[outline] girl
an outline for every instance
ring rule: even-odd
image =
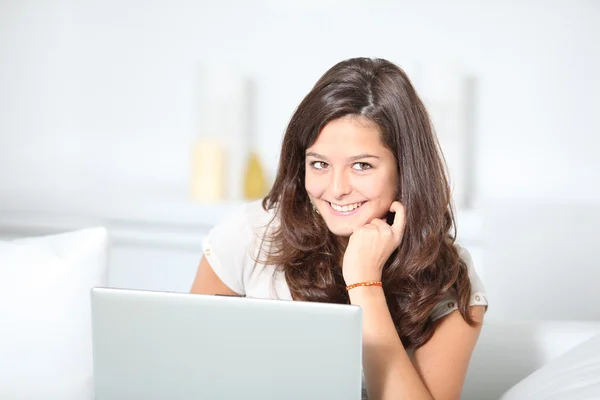
[[[363,365],[366,387],[370,399],[459,399],[470,358],[478,338],[487,304],[483,286],[476,274],[469,253],[456,243],[450,190],[442,155],[425,108],[404,72],[387,60],[358,58],[340,62],[325,73],[295,111],[284,136],[278,172],[273,188],[263,201],[244,205],[212,230],[204,244],[204,253],[192,289],[192,293],[243,295],[251,297],[356,304],[363,308]]]

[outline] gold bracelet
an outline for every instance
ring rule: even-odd
[[[346,289],[347,291],[354,288],[362,286],[378,286],[382,287],[383,286],[381,281],[372,281],[368,282],[361,282],[353,284],[346,286]]]

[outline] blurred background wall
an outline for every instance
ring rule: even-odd
[[[499,317],[600,319],[600,257],[596,251],[600,222],[600,78],[600,1],[396,1],[310,0],[289,2],[228,0],[224,1],[0,0],[0,208],[41,209],[53,204],[68,208],[89,201],[109,208],[126,199],[163,202],[189,199],[190,148],[198,136],[202,112],[198,100],[202,64],[235,65],[255,80],[252,119],[255,145],[270,180],[276,171],[282,134],[296,106],[324,71],[342,59],[359,56],[385,57],[405,69],[419,90],[427,85],[426,67],[433,65],[459,65],[471,83],[470,137],[469,141],[470,201],[459,214],[475,216],[481,262],[479,266],[490,295],[491,308]]]

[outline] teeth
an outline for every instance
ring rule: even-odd
[[[339,212],[348,212],[360,207],[361,203],[355,203],[348,205],[341,206],[333,203],[330,203],[333,209]]]

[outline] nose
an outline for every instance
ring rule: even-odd
[[[331,193],[334,197],[339,198],[343,197],[348,194],[352,191],[352,186],[351,188],[349,173],[343,170],[335,171],[335,169],[331,175],[330,188]]]

